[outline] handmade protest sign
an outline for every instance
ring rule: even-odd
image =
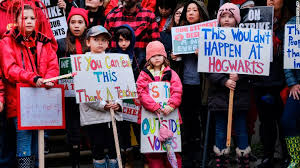
[[[73,81],[73,77],[69,77],[71,78],[63,79],[58,80],[58,83],[64,85],[65,97],[75,97],[74,85]],[[60,75],[64,75],[67,74],[72,73],[71,58],[69,57],[65,57],[67,58],[61,58],[59,59]]]
[[[141,153],[154,153],[165,152],[166,150],[165,146],[158,139],[159,135],[160,123],[157,115],[142,108],[141,117]],[[172,146],[175,152],[181,152],[181,139],[180,122],[178,114],[178,109],[176,109],[168,115],[161,115],[161,119],[164,126],[165,126],[172,131],[174,135],[172,141]],[[170,96],[170,82],[153,82],[149,84],[149,92],[152,98],[157,102],[159,102],[162,108],[166,105]]]
[[[18,115],[18,129],[23,130],[59,129],[65,129],[65,121],[64,108],[65,110],[64,101],[64,93],[62,85],[55,86],[51,89],[31,87],[31,86],[23,84],[17,84],[17,97],[18,105],[17,109]]]
[[[198,72],[221,73],[232,73],[258,75],[269,75],[270,60],[270,56],[272,36],[272,32],[269,30],[252,29],[228,28],[217,27],[219,28],[201,28],[200,32],[200,36],[205,37],[199,41],[198,71]]]
[[[67,24],[66,17],[64,11],[57,6],[58,0],[42,0],[42,1],[46,7],[46,10],[43,10],[43,11],[47,17],[48,16],[51,26],[51,28],[55,37],[56,40],[67,37],[66,36],[68,27]]]
[[[297,28],[297,25],[295,24],[286,24],[285,26],[285,30],[284,49],[284,69],[300,69],[300,53],[299,55],[300,49],[300,32]]]
[[[72,71],[78,73],[74,78],[74,83],[76,98],[77,103],[81,103],[98,101],[107,100],[128,99],[137,98],[136,85],[134,79],[132,68],[128,55],[124,54],[94,54],[88,53],[81,55],[71,55]]]
[[[122,103],[122,114],[121,112],[123,119],[123,120],[137,123],[138,121],[138,115],[141,110],[141,106],[137,99],[124,99]]]
[[[200,35],[200,31],[199,31],[201,27],[216,27],[217,25],[217,20],[215,19],[216,20],[212,20],[205,22],[195,24],[186,26],[174,27],[173,26],[171,30],[172,38],[172,47],[173,53],[174,55],[183,54],[195,53],[195,51],[198,47],[198,43]]]
[[[240,10],[241,20],[240,25],[239,23],[239,28],[247,28],[258,29],[269,30],[273,30],[273,18],[274,12],[273,7],[269,6],[258,6],[250,8],[245,8]]]

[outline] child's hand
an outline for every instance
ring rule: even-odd
[[[230,73],[230,78],[228,78],[234,81],[238,81],[239,79],[238,74],[236,73]]]
[[[168,108],[165,108],[162,110],[164,115],[168,115],[169,114],[172,112],[172,109]]]
[[[50,88],[54,86],[54,83],[50,82],[46,82],[45,84],[46,88]]]
[[[236,84],[236,82],[230,79],[228,79],[225,84],[225,86],[232,90],[235,90]]]
[[[116,103],[110,102],[108,103],[104,106],[104,108],[107,112],[108,111],[111,109],[115,110],[113,111],[118,111],[120,109],[120,105]]]
[[[43,84],[44,79],[43,78],[39,78],[36,83],[36,87],[41,87],[44,83]]]
[[[161,109],[159,109],[153,112],[157,113],[155,114],[159,114],[163,112]]]

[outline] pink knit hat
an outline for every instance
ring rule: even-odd
[[[233,15],[238,25],[240,23],[241,19],[240,15],[240,11],[237,5],[236,5],[232,3],[226,3],[224,4],[220,7],[218,11],[217,18],[218,24],[220,24],[220,16],[225,13],[228,13]]]
[[[159,41],[153,41],[149,43],[146,48],[146,60],[148,61],[152,56],[161,55],[165,57],[167,57],[167,56],[164,45]]]
[[[67,23],[69,23],[70,18],[75,15],[79,15],[83,17],[87,25],[86,24],[87,28],[89,24],[88,15],[88,10],[86,10],[82,8],[80,8],[72,7],[67,19]]]

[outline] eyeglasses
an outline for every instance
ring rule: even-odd
[[[176,12],[175,15],[177,16],[179,16],[183,13],[179,12]]]

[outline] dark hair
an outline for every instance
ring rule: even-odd
[[[66,52],[70,54],[77,54],[75,41],[76,39],[76,38],[71,32],[69,28],[67,31],[67,35],[65,40],[66,44]],[[84,53],[88,51],[89,50],[86,44],[86,39],[85,41],[86,33],[87,30],[85,30],[81,36],[80,35],[79,40],[81,44],[82,48],[82,52]]]
[[[118,29],[115,34],[115,41],[118,42],[119,40],[120,35],[127,40],[130,40],[131,42],[132,36],[132,32],[126,27],[122,27]]]
[[[171,11],[172,13],[175,8],[177,3],[176,4],[176,0],[174,3],[174,0],[157,0],[156,8],[155,11],[155,15],[157,16],[161,15],[159,13],[159,7],[163,9],[171,9]]]
[[[169,25],[166,31],[171,31],[171,28],[174,27],[179,26],[179,22],[178,25],[176,25],[175,20],[174,18],[177,11],[179,9],[183,7],[184,7],[184,3],[180,3],[178,4],[177,5],[173,12],[172,17],[171,23]]]
[[[16,22],[17,20],[17,19],[21,13],[22,12],[22,8],[18,8],[20,9],[17,9],[15,17]],[[27,4],[24,5],[24,10],[31,10],[29,9],[34,10],[33,7]],[[35,13],[34,12],[34,14],[35,14]]]
[[[188,2],[185,5],[180,18],[179,25],[182,26],[186,25],[190,25],[190,24],[187,20],[186,15],[188,6],[193,3],[196,4],[197,8],[198,8],[200,20],[199,22],[208,21],[209,17],[210,16],[207,16],[204,10],[196,1],[192,0]]]

